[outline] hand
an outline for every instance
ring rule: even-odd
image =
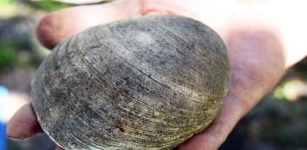
[[[177,14],[193,18],[203,22],[216,30],[226,43],[231,65],[231,80],[230,89],[227,95],[224,99],[223,107],[214,122],[204,131],[188,140],[177,148],[187,150],[213,150],[218,148],[224,141],[239,119],[255,106],[260,99],[276,84],[288,67],[292,65],[305,56],[307,52],[299,49],[294,49],[305,43],[299,40],[293,43],[287,41],[295,38],[300,32],[307,33],[306,30],[294,30],[288,26],[283,26],[282,21],[273,20],[281,15],[283,9],[276,9],[272,3],[277,3],[279,2],[263,1],[240,1],[232,0],[226,1],[192,0],[188,1],[166,0],[119,0],[114,2],[102,5],[82,6],[67,9],[53,13],[42,19],[38,25],[37,30],[37,35],[40,42],[48,48],[52,48],[60,42],[69,37],[89,27],[110,22],[117,20],[153,14]],[[12,118],[8,123],[7,132],[8,137],[18,139],[28,138],[42,132],[36,119],[35,114],[32,109],[31,104],[27,104],[20,109]],[[282,11],[273,14],[274,9]],[[292,22],[292,28],[296,23]],[[259,3],[263,3],[260,8]],[[306,27],[301,26],[302,29]]]

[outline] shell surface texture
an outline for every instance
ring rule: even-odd
[[[159,15],[143,17],[116,22],[91,28],[57,45],[39,67],[32,81],[32,91],[31,91],[33,107],[42,128],[55,143],[64,149],[89,149],[93,150],[116,149],[171,149],[203,130],[211,123],[220,108],[229,84],[229,64],[226,49],[222,40],[212,29],[201,23],[189,18],[171,15],[167,16]]]

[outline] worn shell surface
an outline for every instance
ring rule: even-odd
[[[43,130],[60,146],[65,149],[170,149],[183,142],[190,137],[206,128],[214,118],[222,103],[222,99],[226,92],[229,79],[229,65],[225,46],[217,34],[211,29],[202,23],[188,18],[177,16],[151,16],[116,22],[91,28],[69,39],[58,45],[40,66],[32,82],[32,91],[33,107]]]

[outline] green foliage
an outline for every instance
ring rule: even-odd
[[[285,101],[280,101],[276,100],[272,97],[266,97],[266,100],[263,101],[249,113],[248,113],[246,117],[251,119],[249,123],[245,127],[241,129],[253,136],[264,140],[268,142],[273,143],[282,147],[286,150],[291,149],[298,149],[303,147],[307,147],[307,135],[306,137],[307,130],[306,126],[307,122],[306,113],[307,115],[307,99],[299,101],[292,102],[284,100]]]
[[[6,5],[15,3],[17,1],[15,0],[0,0],[0,4],[2,5]]]
[[[43,0],[39,1],[36,1],[27,3],[30,4],[28,5],[36,9],[39,9],[44,10],[49,12],[61,9],[63,9],[70,6],[69,4],[68,4],[57,2],[53,0]]]
[[[30,67],[30,68],[34,66],[37,67],[41,60],[39,59],[37,55],[33,54],[33,47],[30,51],[30,49],[20,49],[20,47],[16,46],[17,44],[0,43],[0,71],[7,67],[20,68],[25,68]]]
[[[2,70],[5,66],[10,65],[14,63],[15,60],[16,62],[16,54],[14,50],[11,50],[9,46],[5,44],[0,44],[0,70]]]

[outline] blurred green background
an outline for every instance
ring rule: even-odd
[[[288,72],[272,92],[264,98],[262,102],[243,118],[220,149],[223,150],[307,150],[307,59],[305,59],[293,67]],[[9,91],[8,109],[6,114],[9,118],[22,104],[27,103],[30,99],[29,95],[30,91],[30,84],[33,73],[43,59],[48,55],[49,51],[39,45],[35,38],[35,26],[39,19],[50,12],[74,5],[50,0],[33,1],[29,0],[0,0],[0,85],[4,85]],[[42,135],[25,141],[14,141],[7,139],[9,150],[49,150],[54,149],[54,145],[47,136]]]

